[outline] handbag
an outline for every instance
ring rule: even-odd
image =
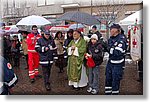
[[[94,68],[95,67],[95,63],[93,59],[94,58],[90,58],[90,56],[87,60],[87,63],[86,63],[89,68]]]

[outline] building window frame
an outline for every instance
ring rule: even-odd
[[[46,0],[37,0],[37,6],[39,7],[46,6]],[[43,4],[40,4],[39,6],[39,1],[43,1]]]
[[[52,1],[52,3],[48,3],[48,0],[45,0],[45,4],[46,6],[50,6],[55,4],[55,0],[49,0]]]

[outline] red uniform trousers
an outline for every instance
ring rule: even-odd
[[[30,79],[36,78],[34,77],[39,74],[38,68],[39,66],[39,54],[36,52],[28,52],[28,59],[29,71],[29,75]]]

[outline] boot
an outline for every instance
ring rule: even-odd
[[[64,72],[63,68],[58,68],[61,70],[57,73],[63,73]]]
[[[29,82],[34,83],[35,81],[35,79],[33,78],[29,80],[31,81]]]
[[[45,86],[46,90],[49,91],[51,90],[50,83],[46,83]]]
[[[38,78],[42,78],[42,75],[37,75],[34,77]]]

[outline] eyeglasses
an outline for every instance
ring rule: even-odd
[[[34,29],[32,30],[36,30],[38,29]]]

